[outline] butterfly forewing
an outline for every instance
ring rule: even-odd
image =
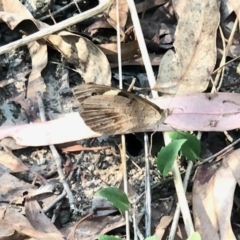
[[[73,93],[77,100],[81,103],[86,99],[92,96],[97,95],[101,95],[108,91],[109,91],[113,88],[110,86],[104,85],[86,84],[82,84],[73,88]]]
[[[109,135],[120,134],[127,131],[131,131],[133,132],[139,129],[147,127],[164,120],[164,112],[159,107],[147,100],[131,93],[117,89],[102,85],[79,85],[74,90],[74,94],[81,104],[80,114],[86,124],[94,131]]]

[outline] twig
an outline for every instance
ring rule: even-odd
[[[230,144],[226,147],[220,151],[213,155],[205,159],[196,165],[198,166],[210,161],[216,157],[226,152],[235,145],[240,142],[240,138],[238,139],[232,143]]]
[[[61,165],[61,158],[56,149],[54,145],[50,145],[49,147],[50,147],[53,157],[55,160],[57,167],[57,169],[61,183],[63,184],[64,189],[66,192],[68,196],[70,207],[71,209],[75,211],[80,211],[76,208],[73,195],[65,178]],[[37,95],[37,99],[39,108],[39,112],[40,116],[42,122],[45,122],[46,120],[44,107],[40,92],[38,92]]]
[[[51,17],[51,15],[54,16],[64,11],[65,11],[74,5],[75,5],[75,3],[73,0],[72,2],[59,9],[48,15],[42,17],[38,19],[38,20],[42,21]],[[78,3],[79,2],[83,0],[78,0],[76,2]]]
[[[131,14],[132,21],[135,29],[135,33],[136,33],[139,46],[147,75],[149,82],[150,87],[153,88],[155,84],[155,78],[149,56],[145,42],[142,30],[138,16],[135,4],[133,0],[128,0],[129,9]],[[148,172],[145,173],[146,199],[145,206],[146,204],[146,214],[145,223],[145,237],[147,237],[151,235],[151,211],[150,213],[151,205],[151,195],[150,182],[146,181],[150,181],[149,172],[149,159],[148,152],[146,153],[145,151],[145,169],[148,169]],[[148,149],[148,136],[145,132],[144,135],[144,142],[145,150]],[[156,91],[152,91],[152,96],[157,98],[158,94]]]
[[[25,37],[24,38],[0,47],[0,54],[2,54],[10,51],[14,49],[27,44],[31,42],[39,39],[45,37],[43,36],[49,35],[58,31],[60,31],[66,28],[78,23],[95,15],[109,8],[110,5],[112,4],[113,0],[102,0],[98,6],[87,11],[72,17],[54,25],[43,29],[35,33]]]
[[[220,69],[219,67],[218,71],[225,66],[225,55],[226,57],[229,50],[233,40],[234,34],[236,31],[236,29],[238,25],[238,18],[236,18],[236,19],[233,26],[230,36],[228,40],[228,42],[224,52],[223,55],[222,59],[220,63]],[[216,87],[218,84],[219,78],[219,74],[218,76],[216,76],[214,84]],[[216,72],[215,70],[214,72]]]
[[[119,2],[120,1],[116,0],[116,8],[117,28],[117,41],[118,57],[118,61],[119,81],[119,88],[121,89],[123,88],[122,73],[122,66],[121,61],[122,63],[121,52],[121,45],[120,26],[119,6]],[[127,196],[128,194],[128,184],[127,173],[126,154],[126,139],[124,134],[122,135],[121,136],[121,141],[122,145],[121,152],[121,160],[123,168],[123,176],[124,190]],[[130,240],[130,228],[129,215],[129,211],[125,211],[126,231],[126,239],[129,240]]]
[[[53,206],[59,202],[67,195],[65,190],[63,190],[63,191],[56,199],[43,209],[44,213],[47,213]]]
[[[81,11],[77,3],[77,0],[73,0],[74,4],[75,2],[76,8],[77,8],[79,13],[81,13]]]

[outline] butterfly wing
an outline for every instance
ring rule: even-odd
[[[108,91],[109,91],[113,88],[110,86],[104,85],[86,84],[82,84],[73,88],[73,93],[76,98],[79,102],[80,104],[86,99],[92,96],[97,95],[101,95]]]
[[[153,125],[155,122],[164,121],[164,111],[158,107],[158,106],[147,100],[134,94],[107,86],[101,85],[90,85],[86,86],[80,85],[75,90],[75,95],[81,104],[80,114],[86,124],[94,131],[109,135],[118,134],[128,131],[135,131],[142,128]]]

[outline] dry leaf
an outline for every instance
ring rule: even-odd
[[[26,217],[31,224],[31,226],[33,226],[35,230],[46,234],[55,234],[55,236],[58,236],[58,239],[64,239],[61,233],[60,232],[51,221],[44,213],[36,200],[32,200],[28,199],[25,202],[25,211]],[[51,238],[46,238],[49,239]]]
[[[164,55],[160,65],[156,84],[154,88],[155,89],[165,93],[173,94],[201,92],[207,89],[209,82],[209,76],[215,66],[216,58],[216,34],[220,19],[219,8],[217,0],[195,0],[191,1],[188,1],[181,13],[176,30],[174,46],[176,51],[170,50]]]
[[[231,6],[235,13],[238,19],[239,22],[240,20],[240,1],[232,0],[228,0],[228,4]]]
[[[124,31],[124,30],[126,23],[128,15],[128,10],[129,10],[127,1],[125,0],[120,0],[118,1],[119,7],[119,18],[120,22],[119,22],[121,30]],[[108,23],[116,29],[117,22],[116,13],[116,0],[115,2],[112,6],[109,12],[109,18],[107,18]],[[122,33],[121,31],[121,35],[125,33],[124,32]]]
[[[123,43],[121,45],[121,49],[122,61],[127,61],[134,58],[134,57],[137,53],[139,48],[138,46],[138,42],[136,41],[131,41],[133,42]],[[117,63],[118,61],[117,43],[110,43],[108,44],[103,44],[99,45],[99,48],[104,52],[110,63]]]
[[[0,163],[9,168],[10,170],[11,168],[11,172],[20,172],[27,171],[30,169],[27,166],[22,163],[19,159],[9,152],[0,151]]]
[[[62,31],[57,34],[47,35],[44,39],[50,43],[50,45],[63,54],[67,61],[74,65],[76,69],[81,75],[87,83],[110,84],[111,76],[111,71],[108,60],[101,50],[88,39],[78,35],[66,31]],[[48,25],[42,22],[16,14],[4,12],[0,12],[0,19],[8,23],[11,29],[14,29],[18,24],[18,28],[27,33],[32,33],[37,31],[40,29],[48,27]],[[42,54],[33,61],[38,62],[41,58],[46,59],[46,55]],[[35,72],[33,75],[37,82],[39,74]],[[41,63],[40,65],[36,65],[36,68],[42,67],[44,65]],[[40,45],[38,46],[34,46],[33,52],[35,53],[34,49],[38,49]],[[40,87],[37,83],[35,87]],[[31,29],[28,27],[31,26]]]
[[[239,178],[240,170],[240,157],[239,159],[240,149],[238,149],[225,156],[222,163],[218,166],[214,163],[201,166],[195,178],[193,192],[193,212],[196,229],[204,240],[208,240],[217,239],[222,240],[229,239],[234,240],[235,238],[231,225],[231,217],[234,192],[235,192],[236,184],[240,184]]]
[[[29,79],[27,97],[35,101],[36,91],[44,92],[46,87],[43,79],[41,75],[42,70],[46,67],[48,59],[47,52],[47,48],[46,44],[40,41],[32,41],[28,46],[32,61],[32,70]],[[15,0],[0,0],[0,19],[8,24],[9,28],[13,29],[26,19],[31,19],[33,17],[26,7],[19,2],[21,1]],[[29,28],[30,24],[26,27]]]
[[[240,100],[240,94],[228,93],[219,93],[213,97],[209,97],[212,95],[198,94],[162,97],[155,99],[151,99],[151,101],[162,109],[169,109],[172,111],[163,124],[157,124],[151,127],[146,127],[139,129],[139,132],[154,131],[171,131],[176,129],[186,131],[203,131],[218,132],[231,130],[240,128],[240,114],[239,110]],[[0,139],[4,139],[6,137],[13,137],[18,145],[29,146],[43,146],[51,144],[57,144],[67,142],[71,142],[79,140],[97,137],[101,136],[101,134],[95,132],[88,127],[80,116],[78,112],[73,112],[75,113],[63,114],[57,119],[41,123],[28,124],[16,126],[8,126],[0,127]],[[88,93],[84,96],[88,98]],[[33,138],[33,135],[38,137]]]

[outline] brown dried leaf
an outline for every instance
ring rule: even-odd
[[[121,49],[122,61],[127,61],[134,58],[134,57],[137,53],[139,48],[138,46],[138,42],[136,41],[131,41],[133,42],[123,43],[121,45]],[[108,43],[110,44],[103,44],[99,45],[100,50],[101,49],[108,59],[110,63],[117,63],[118,61],[118,55],[117,48],[117,44],[113,43]]]
[[[217,0],[194,0],[192,1],[188,1],[181,14],[176,30],[174,48],[175,46],[175,54],[171,49],[166,53],[163,58],[160,65],[156,84],[154,88],[155,89],[162,92],[171,94],[190,93],[205,91],[209,83],[209,75],[212,71],[215,65],[216,59],[216,33],[220,17],[218,4]]]
[[[32,237],[32,239],[44,240],[48,239],[49,240],[63,240],[63,238],[58,234],[52,233],[48,233],[40,232],[35,230],[31,227],[24,225],[24,223],[13,223],[12,221],[0,220],[0,225],[1,229],[12,229],[14,233],[15,230],[19,235],[13,235],[16,237],[20,235],[22,236],[27,236]],[[20,238],[16,238],[14,239],[19,239]],[[9,237],[8,239],[10,239]],[[13,239],[15,238],[11,238]]]
[[[64,153],[71,152],[87,151],[98,151],[110,148],[110,146],[94,147],[85,147],[79,144],[77,145],[75,145],[64,148],[62,148],[62,150]]]
[[[0,163],[9,168],[13,172],[20,172],[27,171],[30,169],[22,163],[19,159],[9,152],[0,151]]]
[[[63,237],[62,235],[51,221],[44,213],[36,200],[33,200],[27,199],[25,203],[25,213],[27,218],[36,231],[38,231],[44,233],[53,234],[58,237],[59,240],[64,238]],[[47,238],[50,239],[52,238]]]

